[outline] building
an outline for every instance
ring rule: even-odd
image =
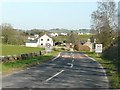
[[[38,46],[42,47],[45,47],[48,42],[51,46],[53,46],[53,42],[52,38],[51,38],[47,35],[46,34],[40,37],[35,38],[34,40],[32,39],[30,40],[29,38],[26,43],[26,47],[40,47]]]
[[[84,45],[88,46],[89,47],[91,52],[93,51],[93,42],[92,44],[89,38],[86,43]]]
[[[45,34],[46,35],[41,36],[38,40],[38,45],[45,47],[46,43],[48,43],[52,46],[53,46],[53,42],[52,38],[51,38]]]
[[[79,32],[78,35],[83,35],[83,33],[81,32]]]
[[[38,34],[33,35],[35,36],[29,37],[27,38],[30,40],[34,40],[40,37],[39,36]]]
[[[60,35],[65,36],[67,36],[67,33],[62,33],[64,32],[60,33]]]
[[[50,36],[53,37],[57,37],[58,35],[58,33],[51,33]]]

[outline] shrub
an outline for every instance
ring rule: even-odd
[[[80,51],[80,50],[83,51],[90,51],[90,48],[88,46],[79,44],[76,44],[74,47],[75,50]]]

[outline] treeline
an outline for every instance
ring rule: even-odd
[[[0,24],[1,29],[0,27],[0,32],[2,32],[1,37],[3,45],[4,44],[18,45],[23,45],[26,39],[26,36],[24,32],[20,30],[16,29],[14,29],[10,24],[6,23],[5,23],[1,25]]]
[[[19,45],[24,45],[27,39],[27,37],[31,36],[35,36],[33,35],[37,34],[41,36],[46,33],[48,33],[48,31],[40,29],[35,29],[27,30],[23,30],[12,28],[14,27],[10,24],[8,23],[4,23],[0,25],[0,33],[1,31],[0,38],[2,39],[0,39],[3,44]]]

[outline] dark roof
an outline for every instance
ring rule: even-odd
[[[35,40],[27,40],[26,43],[37,43],[37,39]]]

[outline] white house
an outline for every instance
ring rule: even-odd
[[[41,36],[38,40],[38,45],[43,46],[47,45],[45,44],[48,43],[52,45],[50,46],[53,46],[53,42],[52,38],[51,38],[45,34],[46,35]]]
[[[38,45],[38,40],[37,39],[35,40],[28,40],[25,44],[26,47],[37,47]]]
[[[36,47],[40,46],[45,47],[46,43],[48,43],[52,46],[53,46],[53,42],[52,38],[51,38],[45,34],[46,35],[41,36],[41,37],[34,40],[28,40],[26,43],[26,47]]]
[[[67,36],[67,33],[62,33],[64,32],[60,33],[60,35],[65,36]]]
[[[35,40],[36,39],[40,37],[38,36],[40,35],[36,34],[32,37],[28,37],[29,40]]]
[[[81,32],[79,32],[78,35],[83,35],[83,33]]]
[[[51,33],[50,36],[53,37],[57,37],[58,35],[58,33]]]

